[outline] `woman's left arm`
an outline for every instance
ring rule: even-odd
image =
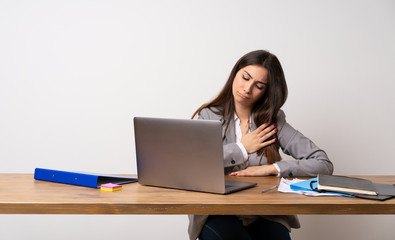
[[[296,160],[283,160],[276,163],[280,170],[280,176],[283,177],[310,176],[315,176],[319,174],[333,174],[333,165],[324,151],[316,146],[313,142],[291,126],[286,121],[284,112],[280,110],[277,123],[278,129],[278,140],[281,148],[285,154],[292,156]]]

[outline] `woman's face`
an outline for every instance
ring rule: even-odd
[[[233,81],[232,90],[233,95],[235,104],[240,104],[245,107],[252,108],[255,103],[260,99],[265,92],[268,82],[268,70],[261,66],[257,65],[249,65],[240,69],[237,73]]]

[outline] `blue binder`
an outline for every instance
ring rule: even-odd
[[[86,187],[99,188],[101,184],[107,183],[122,184],[128,183],[137,182],[137,178],[124,177],[122,176],[105,175],[90,173],[85,173],[62,171],[49,169],[39,168],[35,168],[34,179],[39,180],[55,182],[60,183],[69,184]]]
[[[315,189],[317,187],[317,183],[318,177],[306,180],[296,183],[290,185],[290,188],[295,191],[314,191],[311,187],[312,185]],[[341,193],[325,191],[328,193],[329,193],[341,196],[353,197],[355,197],[350,195]],[[312,182],[314,183],[311,183]]]
[[[353,194],[351,193],[349,194],[337,192],[325,191],[324,192],[342,196],[357,198],[361,198],[375,200],[379,200],[381,201],[389,199],[395,197],[395,185],[389,184],[383,184],[373,183],[379,191],[379,195],[375,196],[359,194]],[[290,185],[290,188],[295,191],[314,191],[311,187],[317,188],[317,184],[318,178],[314,178],[296,183]]]

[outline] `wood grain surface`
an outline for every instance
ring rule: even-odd
[[[256,178],[226,177],[232,180],[247,181],[259,183],[256,187],[227,195],[221,195],[155,187],[143,186],[138,183],[124,184],[122,191],[108,192],[97,189],[36,180],[35,181],[32,174],[0,174],[0,214],[225,214],[248,215],[278,215],[301,214],[395,214],[395,198],[384,201],[380,201],[334,196],[309,197],[304,195],[281,193],[274,189],[262,194],[261,190],[277,184],[281,180],[276,177],[260,177]],[[381,183],[395,183],[395,176],[357,176]]]

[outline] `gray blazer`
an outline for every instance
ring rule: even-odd
[[[284,112],[280,110],[277,117],[278,141],[283,152],[291,156],[295,159],[289,160],[284,160],[277,162],[280,172],[280,177],[316,176],[318,174],[333,174],[333,166],[331,162],[324,151],[317,147],[314,143],[299,132],[286,122]],[[223,143],[225,173],[227,173],[247,168],[249,166],[255,166],[267,164],[267,158],[263,155],[259,156],[255,153],[249,154],[248,160],[244,162],[243,154],[236,142],[234,116],[230,116],[226,121],[230,121],[228,128],[225,133],[226,124],[223,125],[223,134],[224,138]],[[189,223],[188,232],[191,240],[197,239],[209,215],[189,215]],[[263,218],[283,224],[290,231],[291,228],[299,228],[300,226],[297,216],[293,215],[285,216],[261,216]],[[214,113],[211,109],[216,110],[215,108],[205,108],[199,114],[199,119],[206,119],[224,121],[223,117]],[[257,127],[253,122],[250,129],[254,131]]]

